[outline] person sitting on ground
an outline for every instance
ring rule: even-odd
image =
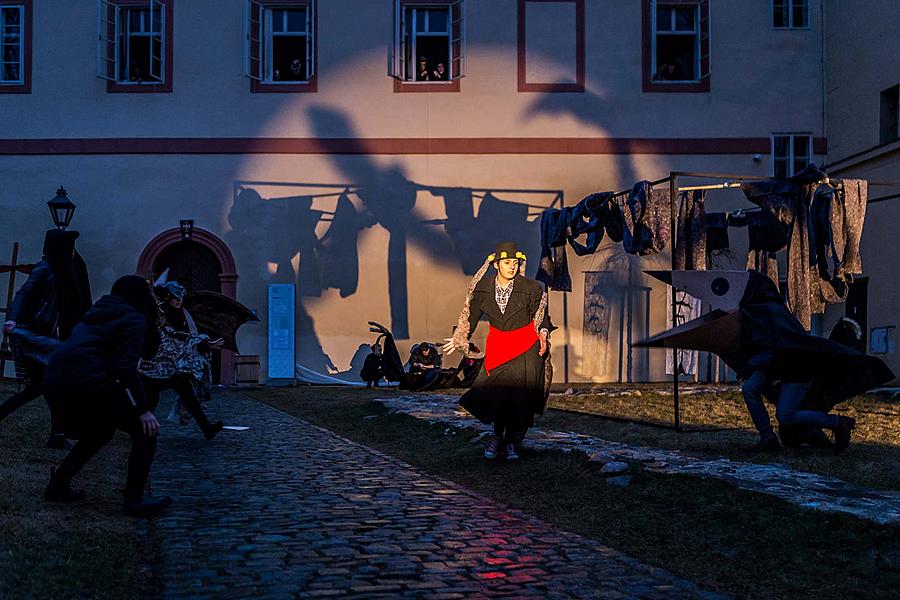
[[[117,279],[109,293],[97,301],[71,335],[49,359],[44,382],[44,395],[61,412],[67,434],[78,441],[57,469],[53,470],[45,492],[45,499],[54,502],[67,502],[84,499],[84,492],[71,489],[72,479],[113,437],[117,429],[129,434],[132,442],[123,508],[131,516],[148,516],[166,509],[172,502],[171,497],[151,498],[143,495],[155,453],[159,424],[148,405],[137,367],[139,359],[152,357],[160,344],[156,323],[156,307],[148,282],[139,276],[132,275]]]
[[[382,348],[378,342],[371,345],[371,353],[366,356],[363,366],[360,372],[361,379],[367,382],[367,387],[379,387],[379,383],[384,377],[383,357]]]
[[[413,347],[409,360],[410,366],[409,373],[421,373],[433,369],[440,369],[442,365],[442,359],[437,349],[434,345],[427,342],[423,342]]]
[[[746,450],[753,452],[778,451],[782,447],[773,429],[762,397],[767,394],[775,398],[776,416],[780,427],[829,428],[835,433],[834,451],[840,452],[846,449],[851,437],[851,432],[855,425],[855,419],[802,408],[803,401],[812,384],[812,377],[804,373],[776,351],[760,351],[750,358],[742,370],[745,380],[742,386],[742,391],[748,411],[760,437],[760,442]]]
[[[223,427],[223,421],[210,423],[198,398],[208,396],[208,386],[210,379],[210,350],[221,346],[221,341],[211,341],[208,336],[199,333],[191,315],[182,307],[186,291],[177,281],[169,281],[156,287],[159,314],[160,346],[154,358],[140,362],[140,371],[151,409],[156,410],[161,391],[172,389],[179,395],[172,415],[177,415],[182,423],[186,423],[190,416],[194,418],[207,440],[212,440]]]

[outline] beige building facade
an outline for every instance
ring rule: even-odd
[[[195,274],[195,286],[217,287],[257,311],[262,323],[241,329],[241,353],[260,354],[266,374],[268,283],[297,285],[296,363],[313,371],[353,379],[372,337],[366,321],[379,321],[394,330],[402,354],[415,342],[442,340],[452,332],[468,280],[496,241],[513,238],[527,251],[533,276],[540,253],[539,215],[544,208],[573,205],[592,191],[629,189],[636,180],[665,178],[672,170],[765,176],[812,161],[821,164],[875,146],[850,121],[876,118],[854,105],[851,73],[873,90],[886,85],[877,72],[853,71],[862,59],[841,48],[840,37],[864,25],[842,2],[799,2],[788,18],[777,1],[530,0],[105,1],[91,2],[0,0],[12,24],[18,20],[19,71],[8,68],[0,85],[0,239],[6,248],[18,240],[25,260],[38,260],[42,233],[49,224],[45,203],[62,184],[78,207],[72,227],[82,232],[78,245],[89,266],[95,296],[105,292],[119,275],[177,265]],[[629,342],[666,327],[666,291],[642,272],[669,266],[670,254],[634,258],[606,239],[597,253],[580,258],[569,250],[572,293],[550,292],[555,366],[558,381],[656,381],[666,379],[664,355],[629,349]],[[872,208],[863,238],[870,325],[896,325],[892,263],[875,249],[893,236],[872,216],[898,214],[888,201]],[[841,175],[900,178],[877,160],[835,165]],[[744,268],[746,235],[732,233],[732,257],[719,260],[718,268]],[[710,211],[747,205],[732,189],[707,196]],[[173,229],[184,219],[193,219],[195,251],[188,253]],[[608,316],[605,335],[586,330],[584,314],[601,308]],[[862,12],[885,27],[892,2],[868,2]]]

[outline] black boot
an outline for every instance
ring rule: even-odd
[[[206,439],[211,440],[222,430],[224,425],[223,421],[219,420],[214,423],[209,424],[205,427],[203,432]]]
[[[172,498],[167,496],[156,498],[142,496],[137,499],[126,497],[122,508],[127,515],[137,517],[148,517],[162,512],[172,504]]]
[[[62,481],[56,477],[56,471],[51,469],[51,476],[44,493],[45,500],[52,502],[70,502],[84,499],[85,495],[83,491],[72,489],[69,481]]]
[[[851,437],[852,431],[855,427],[855,419],[843,416],[838,416],[838,422],[833,431],[835,439],[834,448],[835,453],[840,453],[848,447]]]
[[[753,454],[767,452],[779,452],[782,448],[782,447],[777,437],[774,435],[765,439],[761,439],[758,443],[752,446],[745,448],[745,452]]]

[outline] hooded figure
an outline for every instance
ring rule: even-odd
[[[153,514],[167,507],[172,498],[145,499],[143,494],[155,452],[159,424],[149,409],[137,367],[140,358],[151,358],[160,344],[156,324],[156,307],[147,280],[133,275],[118,279],[108,295],[101,297],[69,337],[51,357],[47,367],[44,390],[48,402],[62,413],[67,434],[79,441],[52,475],[44,496],[49,501],[65,502],[82,499],[85,493],[72,490],[70,483],[86,463],[111,440],[117,429],[129,433],[132,441],[125,492],[124,509],[127,514],[138,516]]]
[[[17,369],[25,380],[25,387],[8,398],[0,407],[0,421],[41,394],[46,348],[36,346],[54,339],[66,340],[92,303],[86,265],[74,247],[79,232],[54,229],[46,232],[43,247],[43,255],[13,299],[4,328],[5,332],[13,334],[13,348],[16,354]],[[67,446],[57,415],[51,409],[51,435],[47,443],[48,447],[61,449]]]
[[[513,242],[502,242],[492,253],[470,283],[465,305],[453,336],[443,348],[446,353],[468,350],[470,336],[483,315],[487,315],[490,325],[484,362],[473,385],[460,400],[460,405],[482,422],[494,425],[494,433],[485,450],[485,457],[492,460],[504,451],[507,459],[518,459],[517,448],[534,422],[534,415],[543,413],[546,400],[545,389],[545,364],[547,360],[548,338],[552,325],[547,314],[547,297],[538,282],[524,276],[526,257]],[[496,276],[484,277],[491,265],[497,270]]]

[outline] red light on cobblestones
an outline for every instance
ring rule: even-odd
[[[477,574],[478,577],[482,579],[496,579],[503,578],[507,577],[507,574],[502,572],[495,571],[493,572],[488,572]]]

